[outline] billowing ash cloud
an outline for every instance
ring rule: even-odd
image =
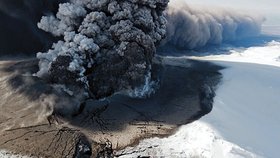
[[[240,12],[216,8],[209,8],[209,9],[198,7],[190,7],[182,0],[174,0],[169,3],[167,14],[167,22],[168,20],[167,29],[167,37],[163,43],[163,45],[167,43],[174,45],[181,48],[192,49],[199,48],[207,45],[216,44],[220,44],[224,42],[229,42],[238,40],[244,38],[258,35],[261,30],[261,25],[265,19],[257,15],[244,14]]]
[[[45,32],[50,32],[55,38],[61,40],[54,44],[48,52],[40,53],[37,55],[40,60],[40,69],[38,76],[49,79],[50,83],[71,85],[74,83],[84,85],[98,98],[106,96],[123,89],[143,89],[143,87],[138,88],[139,83],[145,83],[149,80],[152,58],[155,52],[155,48],[160,42],[163,44],[172,44],[178,47],[190,49],[198,48],[210,44],[219,44],[226,41],[233,41],[244,37],[253,36],[259,33],[261,23],[263,19],[253,16],[246,15],[223,10],[206,10],[201,8],[197,9],[188,7],[184,2],[177,0],[172,0],[166,12],[167,20],[167,26],[163,11],[167,6],[168,0],[71,0],[68,4],[66,0],[0,0],[0,16],[1,20],[0,29],[0,54],[21,53],[40,51],[54,40]],[[37,29],[37,21],[41,21],[38,25],[42,30]],[[42,14],[49,15],[42,18]],[[163,39],[167,34],[167,38]]]
[[[40,71],[36,74],[40,77],[48,79],[51,83],[71,85],[78,85],[86,87],[91,97],[100,98],[108,96],[118,91],[128,89],[135,89],[140,85],[145,83],[147,76],[150,76],[150,71],[152,63],[152,59],[155,53],[156,47],[165,36],[166,32],[166,21],[163,12],[167,6],[168,0],[73,0],[70,2],[60,4],[56,15],[44,16],[38,24],[38,27],[58,37],[63,37],[63,39],[54,44],[52,48],[46,53],[38,53],[37,57],[40,61],[39,65]]]

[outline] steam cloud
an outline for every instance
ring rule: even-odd
[[[56,15],[44,16],[38,24],[39,28],[51,33],[55,36],[64,38],[53,45],[53,46],[47,53],[38,53],[37,58],[41,60],[39,64],[40,70],[37,74],[39,77],[46,78],[53,83],[71,85],[81,85],[85,87],[91,97],[100,98],[108,96],[118,91],[130,89],[134,89],[138,86],[145,83],[146,77],[144,76],[149,76],[152,63],[152,59],[156,51],[156,47],[165,36],[166,32],[166,21],[163,12],[167,6],[168,0],[73,0],[71,2],[60,4]]]
[[[177,47],[188,49],[193,49],[202,47],[207,45],[216,44],[220,44],[224,42],[230,42],[242,39],[243,38],[259,35],[264,18],[260,16],[241,13],[240,12],[216,8],[209,9],[196,7],[190,7],[182,0],[175,0],[170,2],[166,15],[167,15],[167,37],[161,45],[171,44]]]

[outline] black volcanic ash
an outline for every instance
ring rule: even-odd
[[[166,20],[163,14],[169,0],[89,0],[72,0],[71,2],[60,4],[57,15],[44,16],[38,24],[39,28],[51,33],[56,36],[65,38],[52,45],[54,46],[46,53],[38,53],[37,57],[40,61],[40,70],[37,74],[39,77],[46,78],[54,84],[79,85],[84,86],[92,97],[101,98],[109,96],[116,92],[129,89],[133,90],[141,85],[145,84],[146,78],[150,76],[150,72],[152,63],[152,59],[156,51],[156,47],[165,36],[166,32]]]

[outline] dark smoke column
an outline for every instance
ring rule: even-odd
[[[146,83],[150,75],[151,65],[152,59],[156,51],[156,47],[165,36],[166,32],[166,21],[163,12],[167,6],[169,0],[72,0],[71,2],[60,4],[58,13],[54,16],[44,16],[38,24],[39,28],[51,33],[55,36],[64,38],[53,45],[52,49],[45,53],[38,53],[37,57],[40,61],[40,71],[36,74],[54,84],[66,85],[67,88],[77,85],[86,89],[94,98],[101,98],[112,95],[114,93],[123,90],[132,90]]]

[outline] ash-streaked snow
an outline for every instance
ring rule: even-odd
[[[159,139],[161,138],[154,138],[145,140],[141,142],[138,146],[134,147],[130,147],[117,153],[123,158],[127,158],[141,156],[163,157],[192,158],[196,157],[201,158],[238,158],[236,157],[255,158],[260,157],[250,152],[245,150],[234,144],[225,140],[220,136],[218,132],[213,129],[210,124],[205,123],[201,121],[196,121],[196,122],[183,126],[180,129],[177,133],[167,138]]]
[[[279,96],[280,92],[280,85],[279,81],[280,75],[280,68],[276,67],[258,64],[257,64],[222,62],[216,62],[220,64],[227,66],[228,68],[222,71],[223,77],[222,85],[220,87],[217,91],[217,95],[214,102],[214,107],[211,113],[203,118],[201,121],[209,123],[227,140],[264,157],[272,158],[276,158],[279,156],[279,152],[276,148],[280,146],[280,138],[279,136],[280,126],[279,122],[280,118],[279,114],[280,104]]]

